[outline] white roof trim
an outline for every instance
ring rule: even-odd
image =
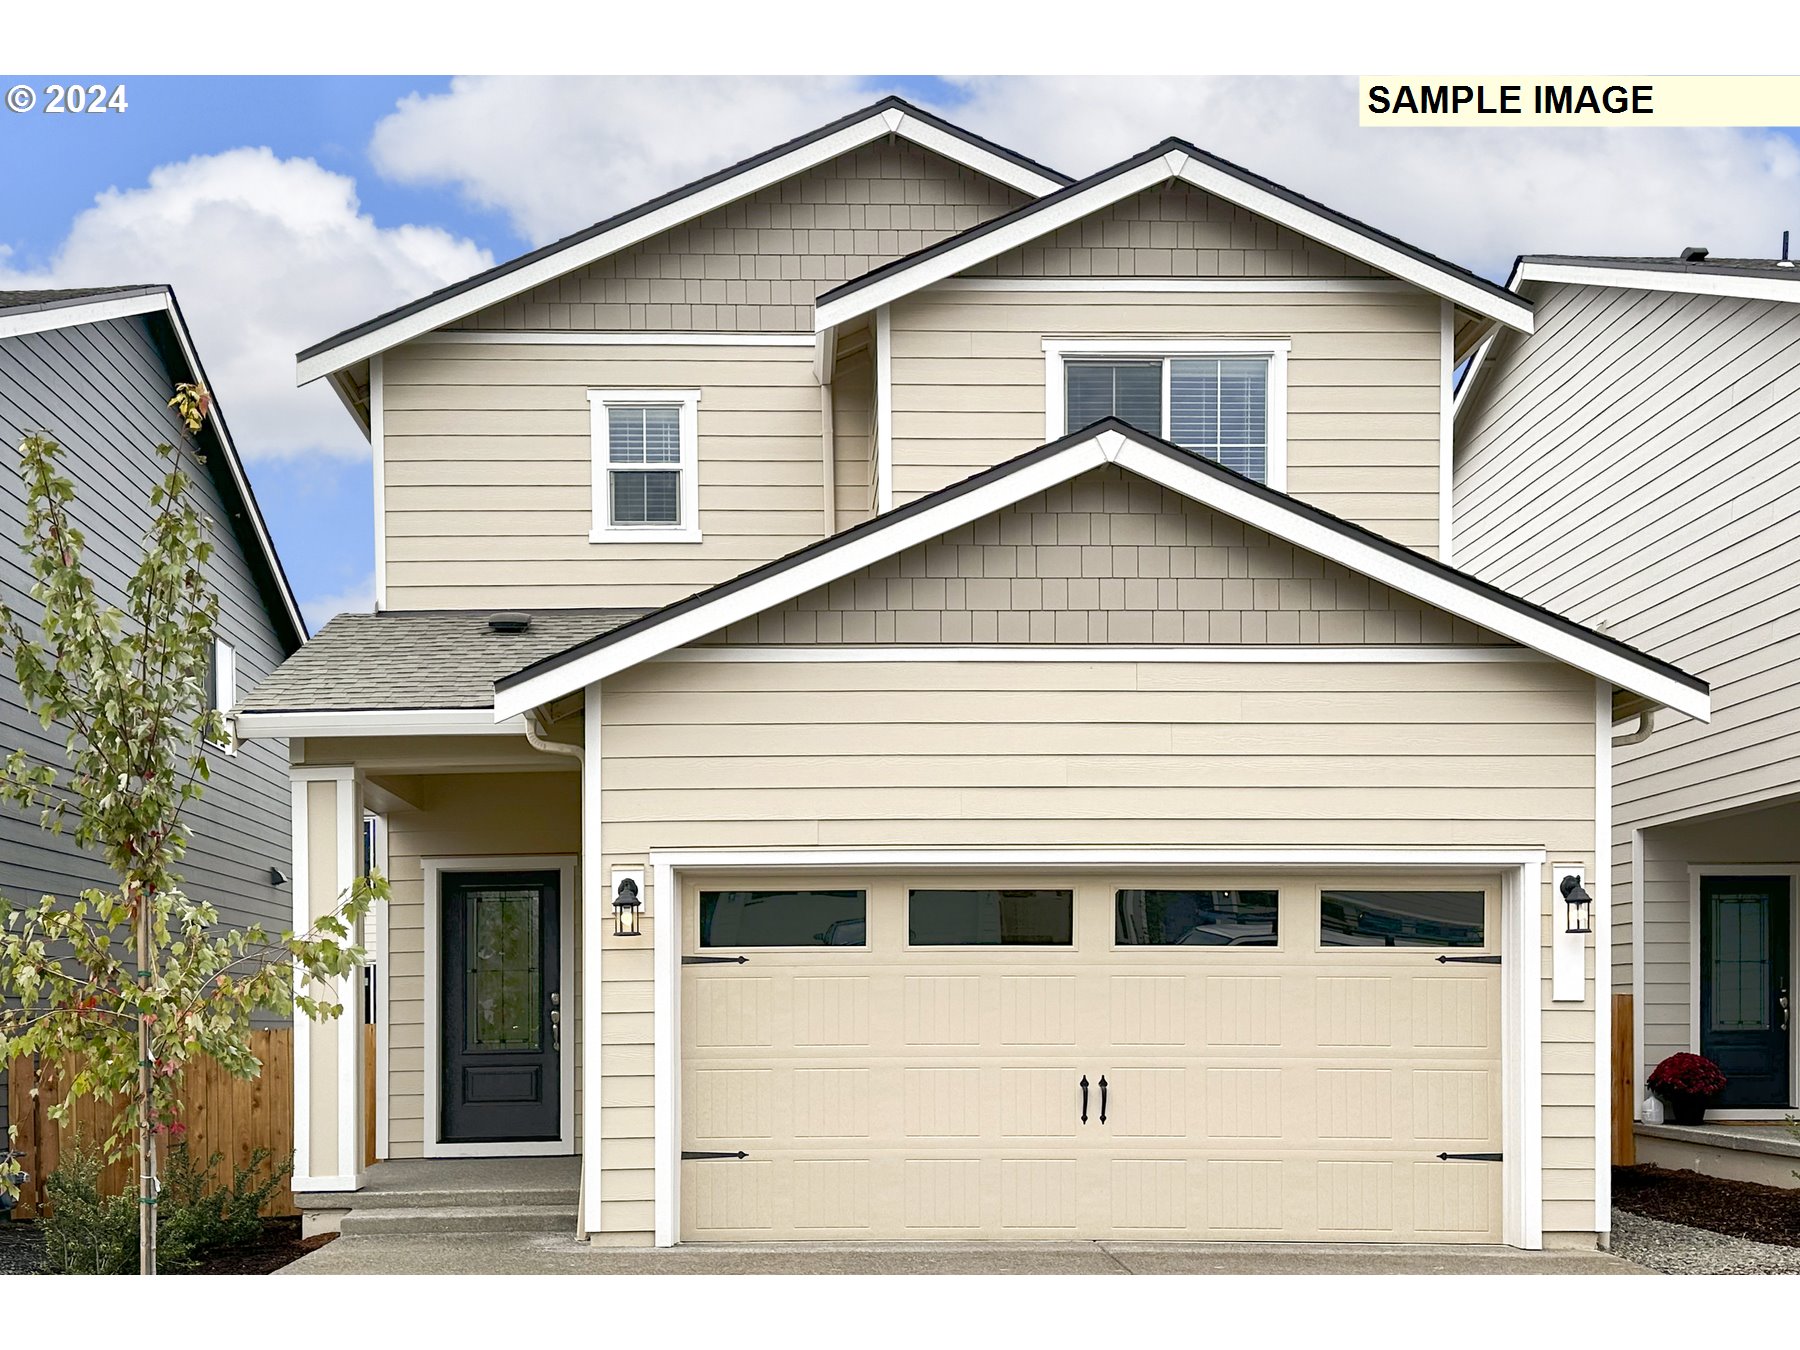
[[[333,710],[240,712],[234,715],[238,735],[244,739],[326,736],[331,737],[441,735],[525,735],[525,721],[519,717],[496,721],[489,708],[453,709]]]
[[[204,382],[204,371],[172,290],[158,286],[137,295],[103,296],[16,313],[0,314],[0,338],[109,321],[120,318],[159,313],[166,314],[192,380]],[[214,399],[208,415],[224,449],[226,463],[256,540],[265,557],[288,618],[303,643],[309,633],[256,503],[240,458],[221,415],[217,394],[207,386]]]
[[[513,717],[688,643],[1110,462],[1272,535],[1380,581],[1397,590],[1696,719],[1710,720],[1710,697],[1600,644],[1461,585],[1430,567],[1333,528],[1264,493],[1179,461],[1109,428],[925,509],[897,517],[860,537],[685,610],[495,693],[495,717]]]
[[[531,289],[893,133],[1037,198],[1060,189],[1065,185],[892,107],[875,113],[851,125],[660,207],[476,286],[298,361],[296,383],[303,385]]]
[[[1460,307],[1523,332],[1531,332],[1532,314],[1527,303],[1509,304],[1490,291],[1275,194],[1184,153],[1172,151],[1070,194],[1065,200],[917,261],[814,311],[816,328],[841,325],[925,287],[949,278],[1150,187],[1177,178],[1452,302]]]
[[[1614,287],[1800,303],[1800,267],[1794,268],[1792,279],[1772,278],[1750,273],[1738,275],[1725,272],[1647,269],[1599,265],[1560,264],[1523,260],[1515,270],[1515,281],[1562,283],[1596,287]]]

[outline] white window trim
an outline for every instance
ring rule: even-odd
[[[1056,441],[1071,431],[1066,425],[1066,363],[1070,358],[1161,359],[1188,357],[1263,356],[1270,362],[1267,389],[1267,442],[1265,454],[1266,485],[1279,491],[1287,491],[1287,362],[1292,340],[1283,338],[1206,338],[1044,338],[1042,345],[1045,356],[1046,408],[1045,443]],[[1163,404],[1166,418],[1168,402],[1168,367],[1164,367]]]
[[[575,1064],[578,1043],[572,1033],[559,1056],[559,1139],[550,1141],[455,1143],[442,1140],[441,1067],[442,1063],[441,950],[442,903],[441,878],[445,872],[553,871],[559,874],[559,937],[560,985],[566,996],[567,1025],[572,1031],[580,1025],[580,1005],[575,1004],[575,930],[581,907],[575,888],[576,860],[573,855],[430,857],[420,859],[424,905],[424,1130],[423,1155],[428,1158],[467,1158],[521,1156],[569,1156],[575,1154]]]
[[[591,415],[592,519],[589,542],[700,543],[697,410],[702,391],[691,389],[589,389],[588,394]],[[676,406],[679,410],[681,457],[678,467],[680,523],[674,526],[615,525],[610,523],[608,436],[608,408],[617,405],[645,405]]]
[[[207,743],[230,756],[237,754],[236,738],[233,733],[231,718],[237,695],[236,649],[229,641],[215,637],[213,641],[212,661],[208,673],[212,686],[209,692],[211,708],[219,713],[223,724],[222,739],[207,738]]]

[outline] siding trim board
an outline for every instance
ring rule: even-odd
[[[602,221],[583,230],[355,326],[298,353],[297,380],[302,385],[344,369],[382,351],[505,300],[866,144],[893,134],[1035,197],[1053,191],[1071,181],[1061,174],[962,129],[899,98],[889,97],[816,130]]]
[[[1704,722],[1711,716],[1708,685],[1696,677],[1339,518],[1179,449],[1110,418],[762,567],[495,681],[495,717],[509,718],[719,629],[1106,463],[1115,463],[1294,545],[1375,578],[1411,596]]]

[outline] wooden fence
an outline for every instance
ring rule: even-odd
[[[234,1167],[247,1166],[256,1148],[267,1148],[275,1159],[285,1161],[292,1153],[294,1116],[291,1029],[279,1028],[252,1032],[252,1050],[264,1066],[260,1077],[246,1080],[232,1077],[210,1061],[198,1061],[186,1071],[182,1119],[192,1156],[201,1161],[218,1152],[223,1155],[214,1176],[229,1185]],[[60,1154],[76,1133],[89,1141],[99,1141],[106,1132],[99,1103],[88,1099],[77,1102],[66,1126],[50,1121],[46,1109],[53,1084],[47,1075],[42,1100],[33,1101],[34,1071],[29,1059],[14,1062],[8,1076],[10,1120],[19,1130],[15,1146],[32,1177],[12,1217],[34,1218],[44,1197],[43,1181],[55,1168]],[[135,1169],[128,1160],[107,1167],[101,1184],[110,1194],[135,1192]],[[272,1199],[267,1213],[282,1215],[298,1212],[285,1185]]]
[[[1617,993],[1612,996],[1611,1060],[1612,1064],[1612,1161],[1614,1166],[1630,1166],[1635,1164],[1634,1112],[1636,1103],[1634,1026],[1634,1002],[1632,993]]]

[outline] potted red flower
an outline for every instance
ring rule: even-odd
[[[1648,1078],[1648,1087],[1669,1106],[1673,1123],[1687,1125],[1703,1124],[1707,1109],[1723,1094],[1729,1079],[1716,1063],[1703,1056],[1690,1053],[1679,1053],[1662,1060]]]

